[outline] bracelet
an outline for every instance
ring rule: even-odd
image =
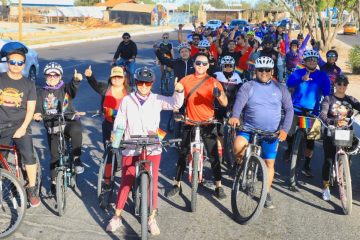
[[[185,90],[180,91],[176,90],[177,93],[183,93],[184,91]]]

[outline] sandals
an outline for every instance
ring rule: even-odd
[[[106,228],[106,231],[110,232],[114,232],[118,229],[123,226],[122,221],[121,223],[121,218],[116,216],[114,216],[109,222]]]
[[[155,236],[160,235],[160,230],[155,219],[153,218],[154,219],[149,219],[148,224],[148,228],[151,234],[151,235]]]

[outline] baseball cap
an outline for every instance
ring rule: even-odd
[[[116,66],[117,67],[113,67],[111,70],[111,73],[110,77],[120,76],[123,77],[124,75],[124,71],[122,67]]]

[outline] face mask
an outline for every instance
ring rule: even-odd
[[[234,72],[223,72],[224,76],[228,79],[230,79],[232,77],[233,73]]]

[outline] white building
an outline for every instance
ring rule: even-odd
[[[75,0],[50,0],[52,1],[46,0],[22,0],[22,5],[31,7],[32,6],[36,7],[43,6],[55,6],[70,7],[74,6]],[[17,0],[8,0],[8,5],[17,5],[19,1]]]

